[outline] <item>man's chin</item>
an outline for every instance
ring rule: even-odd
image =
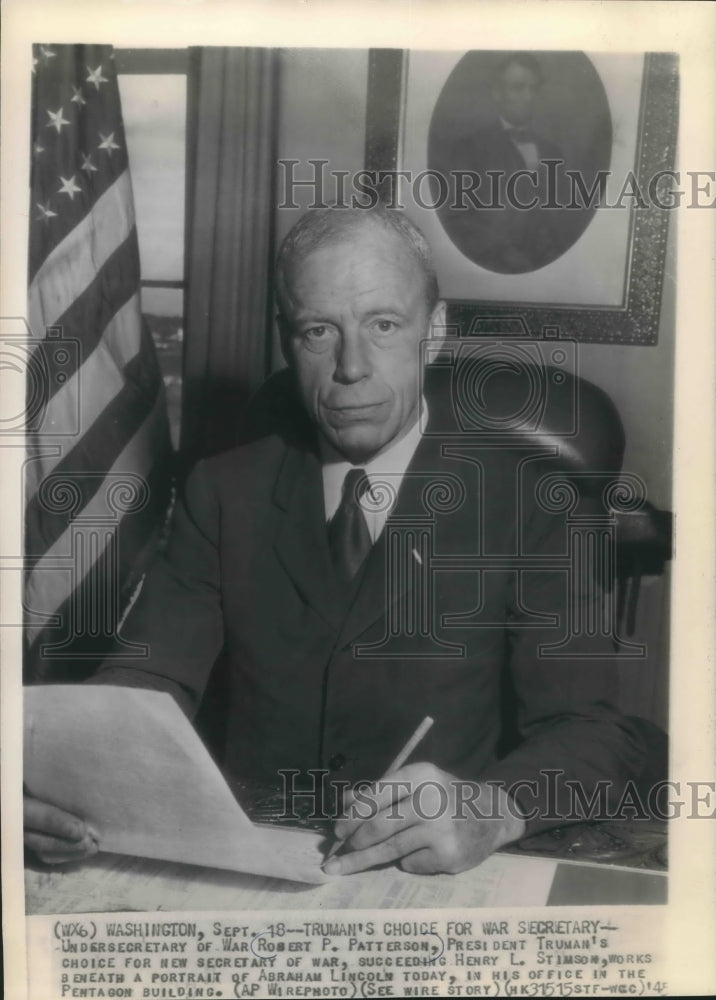
[[[369,433],[365,428],[343,429],[339,432],[334,429],[330,429],[326,436],[330,443],[353,465],[358,465],[366,463],[376,456],[385,446],[386,442],[374,434]]]

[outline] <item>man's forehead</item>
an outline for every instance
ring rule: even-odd
[[[502,84],[507,84],[515,82],[523,82],[527,77],[536,86],[539,82],[539,78],[536,72],[532,68],[517,62],[513,62],[504,67],[500,75],[499,79]]]
[[[300,284],[288,287],[284,305],[295,322],[311,319],[337,320],[344,315],[351,315],[355,318],[365,319],[374,316],[391,314],[408,318],[424,307],[425,300],[421,285],[407,281],[400,283],[387,281],[384,277],[383,281],[334,283],[328,280],[319,284]]]
[[[395,285],[404,287],[408,293],[414,284],[422,285],[424,278],[421,267],[404,243],[392,233],[366,227],[348,237],[336,239],[312,250],[302,259],[292,261],[286,275],[288,287],[295,292],[310,290],[316,292],[322,291],[327,293],[336,288],[367,294],[373,289],[379,290]]]

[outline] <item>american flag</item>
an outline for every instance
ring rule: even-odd
[[[41,396],[40,418],[28,429],[25,484],[26,650],[26,679],[81,679],[109,651],[128,596],[136,586],[154,544],[168,501],[170,447],[164,391],[152,340],[141,317],[139,259],[129,166],[113,53],[110,46],[33,45],[33,79],[28,318],[34,345],[28,378],[28,395]]]

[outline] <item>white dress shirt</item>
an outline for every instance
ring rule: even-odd
[[[539,166],[539,154],[537,144],[531,140],[524,142],[513,136],[509,136],[510,140],[516,147],[523,159],[527,168],[531,170],[537,170]],[[501,125],[505,131],[519,130],[519,126],[513,126],[506,120],[500,116]]]
[[[326,440],[320,435],[325,512],[327,523],[332,519],[341,501],[345,477],[351,469],[360,468],[365,469],[370,485],[360,500],[372,542],[377,540],[393,507],[405,473],[421,440],[421,424],[427,420],[427,409],[424,401],[420,417],[403,437],[369,462],[352,465]]]

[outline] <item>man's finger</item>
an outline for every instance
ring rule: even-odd
[[[78,860],[96,853],[98,849],[97,841],[93,837],[88,836],[79,841],[69,841],[27,830],[24,838],[25,846],[34,852],[40,859],[49,863],[60,863],[66,861]]]
[[[427,831],[424,826],[415,825],[398,832],[395,836],[366,848],[362,850],[352,851],[342,856],[333,858],[324,865],[325,874],[345,875],[365,870],[374,866],[391,862],[426,846]]]
[[[85,823],[79,818],[55,806],[30,797],[25,796],[23,802],[24,824],[26,829],[71,842],[81,842],[88,832]]]
[[[400,859],[399,865],[402,870],[406,872],[418,874],[435,874],[438,870],[434,853],[430,848],[424,848],[415,852]]]
[[[358,851],[386,840],[411,827],[420,821],[412,806],[412,799],[405,799],[397,803],[394,803],[380,812],[372,819],[362,823],[343,841],[345,850]]]
[[[63,853],[51,854],[53,853],[39,853],[35,852],[38,860],[46,865],[66,865],[86,860],[84,856],[79,857],[75,856],[70,857]]]
[[[346,816],[338,820],[334,827],[334,834],[338,840],[347,840],[367,821],[372,821],[382,812],[395,806],[395,816],[400,815],[403,811],[403,801],[412,797],[417,788],[427,781],[434,781],[438,772],[434,766],[428,763],[416,763],[405,766],[368,786],[358,786],[344,796],[344,812]]]

